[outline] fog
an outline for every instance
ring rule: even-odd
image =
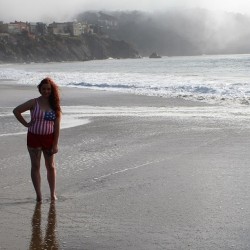
[[[213,54],[250,53],[250,45],[248,41],[250,40],[250,16],[236,13],[229,13],[222,11],[215,11],[196,8],[197,9],[173,9],[166,11],[156,11],[151,13],[139,11],[111,11],[107,13],[112,16],[116,17],[120,27],[116,30],[104,30],[111,38],[127,41],[133,45],[143,56],[147,56],[154,51],[162,55],[171,56],[190,55]],[[80,21],[84,20],[89,21],[86,17],[90,16],[90,23],[93,23],[94,17],[86,12],[76,17]]]
[[[227,0],[157,0],[143,0],[139,1],[131,0],[102,0],[104,1],[96,0],[73,0],[67,1],[55,0],[51,1],[47,0],[40,1],[28,0],[24,1],[16,0],[0,0],[0,20],[6,22],[17,20],[20,21],[42,21],[46,22],[57,21],[68,21],[73,19],[76,14],[88,10],[135,10],[148,11],[146,12],[169,10],[179,8],[183,9],[190,8],[202,8],[210,10],[220,10],[228,12],[236,12],[244,14],[250,14],[250,1],[246,0],[229,1]]]
[[[96,0],[78,0],[62,1],[56,0],[50,1],[46,0],[40,1],[28,0],[24,1],[14,0],[0,0],[0,20],[5,22],[22,21],[34,22],[41,21],[46,23],[50,23],[54,21],[60,22],[77,20],[80,14],[86,11],[103,11],[108,12],[118,18],[119,24],[119,30],[115,33],[110,34],[116,39],[121,39],[130,42],[141,54],[146,55],[151,52],[156,51],[164,55],[187,55],[217,53],[250,53],[250,45],[248,42],[250,39],[250,0],[244,0],[231,1],[225,0],[143,0],[139,1],[131,0],[108,0],[104,1]]]

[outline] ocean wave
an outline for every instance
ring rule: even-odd
[[[154,96],[167,97],[175,97],[198,101],[202,101],[210,103],[231,103],[249,105],[250,97],[250,90],[244,92],[239,88],[243,86],[240,84],[236,84],[227,86],[223,86],[223,88],[217,88],[212,86],[208,86],[198,85],[197,86],[191,85],[183,85],[161,86],[152,86],[148,85],[140,86],[132,84],[123,84],[93,83],[95,84],[82,82],[80,83],[73,83],[66,85],[69,87],[74,87],[85,88],[114,91],[130,93],[142,95]]]
[[[8,80],[9,79],[15,80],[18,84],[37,85],[45,76],[51,76],[61,86],[96,89],[114,91],[144,95],[168,97],[179,97],[199,101],[244,104],[248,104],[250,99],[250,73],[246,64],[249,57],[241,54],[236,56],[216,56],[196,57],[162,58],[161,61],[143,59],[137,60],[108,60],[85,62],[59,63],[20,65],[0,65],[0,79]],[[216,67],[213,66],[216,61]],[[237,65],[237,70],[234,69]]]
[[[97,83],[94,84],[82,82],[80,83],[70,83],[66,86],[73,87],[82,87],[91,88],[108,89],[134,89],[141,88],[135,85],[118,84],[114,84],[100,83],[99,84]]]

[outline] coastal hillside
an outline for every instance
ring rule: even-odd
[[[97,59],[105,59],[110,57],[115,58],[135,58],[140,57],[138,53],[131,45],[124,41],[120,40],[120,41],[111,39],[104,36],[94,35],[88,35],[88,34],[77,37],[70,37],[55,35],[42,36],[34,38],[25,34],[14,35],[9,33],[8,35],[0,37],[0,62],[20,63],[25,62],[48,62],[55,61],[53,62],[70,61],[83,61]]]

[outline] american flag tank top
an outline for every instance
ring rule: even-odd
[[[31,110],[31,116],[32,124],[28,129],[28,131],[34,134],[45,135],[52,134],[54,131],[54,120],[52,119],[45,119],[47,116],[47,112],[41,110],[37,99],[35,99],[36,101],[35,109]],[[53,111],[48,112],[54,114],[54,111]],[[55,114],[54,117],[55,119]]]

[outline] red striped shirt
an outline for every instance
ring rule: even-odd
[[[54,131],[54,121],[46,120],[44,119],[45,115],[45,111],[42,111],[40,107],[37,98],[36,100],[36,104],[34,109],[29,112],[31,112],[31,116],[32,124],[28,129],[28,131],[34,134],[45,135],[52,134]]]

